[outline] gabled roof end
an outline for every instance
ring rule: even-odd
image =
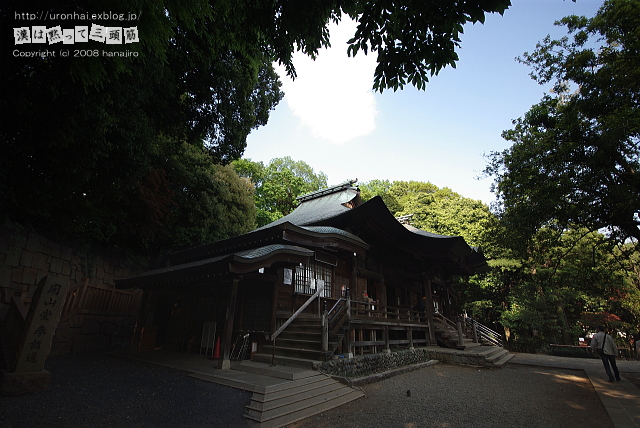
[[[352,180],[347,180],[344,182],[337,185],[332,186],[299,196],[296,198],[299,203],[302,203],[308,201],[341,191],[349,188],[353,188],[355,183],[357,183],[357,178]]]

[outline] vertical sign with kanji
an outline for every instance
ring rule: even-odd
[[[57,327],[69,288],[69,278],[50,275],[41,281],[34,295],[26,322],[26,332],[22,346],[18,351],[17,363],[14,372],[19,373],[35,372],[43,370],[45,361],[50,351],[55,331]]]

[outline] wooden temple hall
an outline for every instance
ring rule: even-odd
[[[166,266],[116,283],[118,288],[138,288],[144,290],[144,298],[131,346],[133,350],[171,349],[176,351],[205,353],[217,359],[219,368],[229,368],[231,359],[250,359],[267,362],[277,359],[279,364],[324,361],[332,358],[383,352],[436,344],[462,349],[464,345],[446,337],[439,325],[451,324],[451,302],[455,295],[449,282],[453,276],[469,276],[489,269],[484,256],[461,238],[433,234],[402,223],[391,214],[379,196],[363,203],[354,180],[299,197],[299,206],[289,215],[247,234],[172,254]]]

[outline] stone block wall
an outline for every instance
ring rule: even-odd
[[[391,370],[415,364],[426,362],[435,358],[435,354],[432,350],[425,348],[417,348],[413,350],[407,350],[388,353],[381,353],[358,356],[348,359],[342,358],[325,362],[314,363],[314,369],[331,375],[350,378],[356,378],[373,374],[387,372]]]
[[[12,230],[0,227],[0,324],[6,319],[12,297],[16,297],[23,301],[28,309],[39,280],[51,273],[69,277],[72,290],[77,285],[88,283],[92,285],[114,287],[114,280],[127,278],[139,274],[143,269],[127,266],[124,261],[111,256],[89,255],[69,246],[60,244],[33,232]],[[105,315],[79,315],[60,325],[54,339],[52,353],[76,352],[101,348],[113,343],[125,341],[121,338],[132,330],[135,320],[125,317],[116,320]]]
[[[427,362],[431,360],[436,360],[443,363],[474,366],[478,367],[488,365],[484,355],[480,354],[447,348],[427,347],[410,350],[395,351],[390,353],[382,353],[359,356],[349,359],[342,358],[325,362],[314,363],[314,369],[331,375],[348,378],[356,378],[383,373],[408,366]]]

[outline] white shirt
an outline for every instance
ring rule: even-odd
[[[610,335],[606,334],[603,332],[598,332],[592,337],[590,347],[595,350],[599,348],[603,348],[605,355],[617,355],[617,348],[613,339]],[[603,341],[604,343],[604,347],[602,347]],[[606,336],[606,341],[604,340]]]

